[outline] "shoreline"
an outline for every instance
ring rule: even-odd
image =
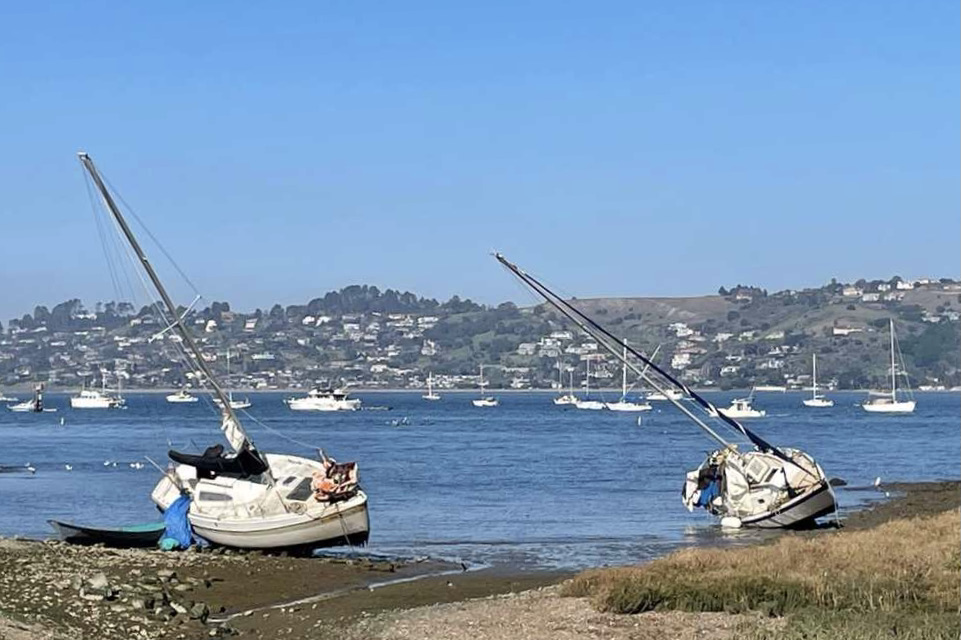
[[[348,387],[350,393],[376,394],[381,393],[401,393],[420,394],[426,391],[425,387],[369,387]],[[230,390],[235,393],[252,394],[304,394],[312,387],[305,387],[260,389],[237,387]],[[547,394],[566,393],[568,389],[542,388],[512,389],[487,387],[488,392],[500,394],[522,394],[526,393]],[[170,394],[181,390],[181,388],[147,388],[125,387],[121,391],[125,394],[149,395]],[[691,387],[696,393],[748,393],[752,391],[751,387],[722,389],[718,387]],[[34,394],[33,384],[27,385],[5,385],[0,395],[19,394]],[[449,389],[436,387],[434,391],[444,394],[478,394],[478,388],[463,388]],[[810,393],[810,388],[790,388],[782,391],[755,389],[755,393],[772,394]],[[917,394],[954,394],[961,393],[961,388],[948,388],[942,389],[912,390]],[[75,393],[78,387],[45,387],[44,393],[57,395]],[[878,391],[875,389],[837,389],[824,391],[828,393],[851,394],[865,394]],[[620,393],[622,389],[618,386],[591,388],[598,393]],[[187,391],[196,394],[209,394],[209,390],[192,388]],[[638,395],[645,395],[649,390],[637,390]],[[108,387],[108,393],[116,390]],[[575,393],[584,391],[576,388]],[[28,398],[20,396],[20,401]]]
[[[575,575],[573,571],[529,570],[500,566],[477,569],[426,558],[404,559],[363,555],[329,555],[313,559],[226,551],[168,552],[79,547],[58,542],[0,538],[0,637],[13,639],[78,637],[115,638],[219,637],[237,632],[249,638],[303,637],[335,632],[353,638],[397,628],[404,616],[467,615],[459,624],[471,622],[469,607],[506,607],[505,615],[532,615],[545,601],[566,610],[574,606],[571,598],[560,599],[557,585]],[[864,531],[894,520],[929,516],[961,505],[961,480],[939,482],[895,483],[880,486],[889,495],[844,515],[842,531]],[[570,615],[602,616],[585,610],[582,602]],[[813,538],[834,534],[814,531],[780,536],[800,535]]]

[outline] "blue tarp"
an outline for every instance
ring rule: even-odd
[[[702,489],[697,502],[697,506],[701,507],[705,507],[709,506],[711,502],[719,493],[719,481],[715,479]]]
[[[165,530],[160,540],[159,545],[163,550],[186,549],[190,547],[193,536],[187,515],[190,504],[190,496],[182,495],[169,506],[164,515]]]

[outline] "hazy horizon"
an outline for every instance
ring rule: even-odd
[[[739,282],[774,291],[873,278],[958,277],[961,193],[958,3],[839,3],[646,5],[618,0],[579,9],[536,0],[522,5],[452,5],[416,1],[402,6],[189,4],[84,6],[67,3],[5,6],[0,58],[6,62],[1,113],[8,124],[1,161],[5,197],[0,209],[0,319],[4,321],[74,297],[92,303],[116,299],[75,153],[85,149],[207,297],[243,310],[301,303],[349,284],[374,284],[445,301],[454,294],[486,304],[532,300],[488,255],[495,248],[566,294],[581,297],[666,297],[708,295]],[[194,297],[173,284],[176,301],[186,305]]]

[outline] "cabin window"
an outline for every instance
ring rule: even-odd
[[[227,494],[210,492],[203,491],[199,493],[198,499],[201,501],[230,501],[231,497]]]

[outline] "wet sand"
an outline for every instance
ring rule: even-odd
[[[728,637],[736,631],[737,619],[672,612],[640,617],[596,613],[584,599],[559,597],[555,585],[571,575],[563,572],[525,572],[505,567],[466,572],[462,566],[425,559],[401,561],[375,557],[335,558],[295,558],[252,553],[166,552],[78,547],[61,543],[0,539],[0,640],[24,640],[28,638],[192,638],[211,637],[290,638],[338,636],[344,638],[576,638]],[[939,513],[961,505],[961,481],[881,485],[891,497],[847,516],[844,528],[863,530],[894,519]]]

